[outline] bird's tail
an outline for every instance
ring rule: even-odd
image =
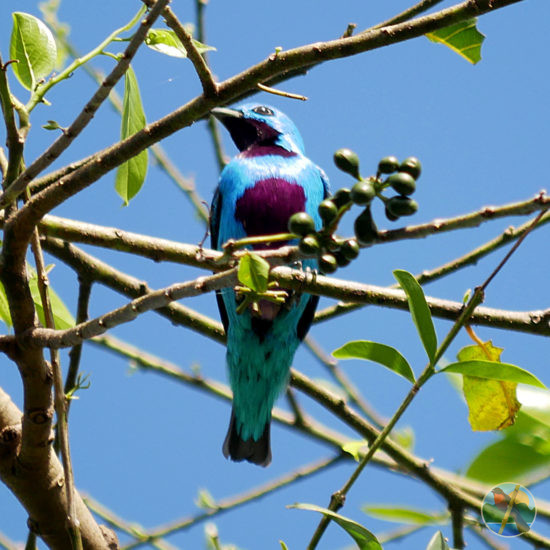
[[[241,461],[245,460],[252,463],[265,467],[269,465],[271,461],[270,436],[270,422],[268,421],[261,436],[258,440],[254,440],[252,436],[244,441],[238,432],[234,411],[232,411],[229,427],[223,446],[223,453],[225,457],[235,461]]]

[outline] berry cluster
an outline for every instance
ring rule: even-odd
[[[298,248],[307,255],[317,255],[320,270],[324,273],[334,273],[338,267],[346,266],[359,255],[359,244],[355,238],[343,239],[333,235],[337,222],[345,210],[336,206],[336,193],[331,199],[327,199],[319,205],[319,213],[323,221],[323,228],[319,231],[315,231],[315,225],[311,216],[304,212],[297,213],[290,217],[288,228],[290,232],[301,237]]]
[[[417,158],[409,157],[400,163],[395,157],[389,156],[380,160],[376,175],[366,178],[362,178],[359,171],[359,159],[353,151],[343,148],[334,153],[334,161],[337,167],[357,180],[351,189],[345,188],[340,189],[332,196],[322,201],[317,209],[324,226],[317,232],[311,216],[304,212],[297,213],[290,217],[288,228],[290,232],[301,237],[298,248],[307,255],[317,255],[320,270],[325,273],[334,273],[336,269],[347,265],[358,256],[360,247],[370,245],[376,238],[378,232],[371,213],[371,204],[376,197],[384,202],[386,217],[393,222],[400,217],[414,214],[419,206],[410,196],[416,190],[416,182],[421,172],[421,164]],[[355,238],[344,239],[333,235],[341,218],[354,204],[365,208],[355,220],[354,227]],[[384,196],[381,192],[390,187],[399,194],[391,197]],[[388,176],[382,180],[382,175]]]

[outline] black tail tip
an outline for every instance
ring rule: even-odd
[[[271,463],[272,456],[270,446],[270,422],[266,423],[264,431],[259,439],[255,440],[251,437],[246,440],[242,439],[237,431],[234,413],[232,412],[228,431],[223,446],[223,453],[225,457],[237,462],[245,460],[251,463],[266,467]]]

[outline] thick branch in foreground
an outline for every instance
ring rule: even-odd
[[[47,442],[45,448],[49,458],[38,467],[21,461],[18,456],[21,442],[21,423],[22,413],[10,399],[8,395],[0,387],[0,478],[10,489],[29,513],[28,523],[31,530],[43,539],[48,546],[57,550],[73,550],[66,523],[67,509],[64,481],[63,469],[55,454],[51,445],[52,438]],[[103,527],[98,526],[79,495],[75,492],[75,500],[76,514],[79,522],[84,548],[92,548],[96,550],[118,548],[115,534]]]

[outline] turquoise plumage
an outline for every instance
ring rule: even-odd
[[[237,109],[216,108],[212,112],[227,128],[240,152],[223,170],[212,202],[210,227],[213,248],[219,249],[229,239],[286,232],[289,217],[294,213],[304,211],[312,216],[318,229],[322,225],[316,208],[328,194],[328,183],[323,171],[305,156],[302,138],[292,121],[284,114],[271,106],[247,104]],[[291,292],[283,306],[266,301],[259,302],[259,312],[253,312],[250,308],[238,315],[234,289],[225,289],[217,294],[218,307],[227,336],[227,353],[226,358],[233,395],[233,404],[230,424],[223,448],[224,455],[236,461],[244,460],[265,466],[271,462],[270,437],[271,410],[277,397],[286,386],[290,367],[297,347],[309,329],[319,297]],[[316,268],[316,260],[309,259],[302,262],[305,267]]]

